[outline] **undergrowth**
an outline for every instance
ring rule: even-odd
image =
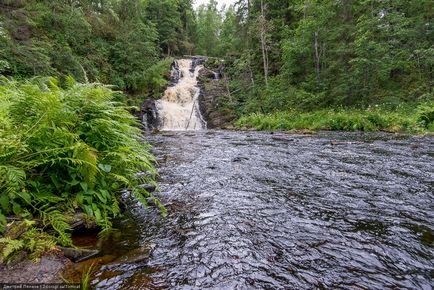
[[[289,112],[279,112],[268,114],[255,113],[242,117],[235,123],[238,128],[253,128],[259,130],[289,130],[298,129],[321,130],[363,131],[373,131],[408,132],[415,133],[429,131],[434,131],[434,102],[426,102],[414,108],[403,108],[395,110],[387,110],[379,108],[362,110],[358,109],[320,110],[309,112],[287,111]]]
[[[135,119],[124,105],[115,101],[114,93],[110,88],[95,84],[79,84],[68,78],[62,89],[55,78],[38,78],[22,83],[0,78],[0,234],[4,232],[8,217],[13,216],[19,219],[39,220],[41,224],[40,229],[55,231],[55,242],[64,245],[71,245],[70,227],[67,221],[67,214],[82,210],[88,217],[93,218],[102,229],[110,229],[112,218],[120,214],[120,192],[127,189],[145,205],[149,198],[162,208],[158,200],[140,186],[144,184],[155,184],[154,178],[156,174],[148,145],[140,140],[141,134]],[[13,242],[4,237],[0,242],[15,249],[29,246],[24,240]]]
[[[29,220],[25,220],[19,225],[25,225],[25,230],[19,238],[4,237],[0,238],[0,246],[1,252],[0,259],[0,263],[12,260],[16,254],[22,251],[29,253],[29,257],[32,261],[37,262],[43,254],[52,251],[56,251],[56,240],[54,236],[44,231],[40,228],[33,226],[35,222]]]

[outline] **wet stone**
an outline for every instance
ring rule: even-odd
[[[0,283],[63,283],[62,279],[60,278],[62,273],[67,267],[71,265],[71,261],[57,253],[52,253],[42,257],[40,261],[35,263],[29,260],[13,265],[0,265]]]
[[[60,247],[59,247],[62,252],[63,252],[64,256],[68,258],[74,262],[79,262],[93,257],[99,254],[99,250],[94,250],[78,248]]]
[[[148,244],[136,249],[134,249],[125,254],[118,258],[112,263],[116,264],[122,264],[137,263],[145,261],[149,258],[156,245],[152,244]]]

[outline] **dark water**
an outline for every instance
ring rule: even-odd
[[[131,209],[137,226],[135,246],[149,248],[150,254],[139,261],[114,263],[104,266],[93,283],[99,289],[432,289],[434,274],[434,143],[432,138],[398,136],[389,134],[333,133],[324,132],[314,136],[243,132],[209,131],[193,133],[167,133],[151,136],[159,162],[161,192],[159,196],[169,211],[168,219],[163,219],[154,208],[144,210],[137,206]],[[119,240],[113,247],[128,247]]]

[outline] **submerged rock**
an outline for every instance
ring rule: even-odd
[[[64,256],[68,258],[74,262],[78,262],[86,260],[90,258],[94,257],[99,254],[99,251],[97,250],[86,249],[78,248],[63,247],[59,247],[62,252],[63,252]]]
[[[112,263],[116,264],[123,264],[136,263],[144,261],[148,259],[152,253],[156,246],[155,244],[147,244],[139,248],[134,249],[118,258]]]

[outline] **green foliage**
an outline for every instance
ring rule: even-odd
[[[166,56],[185,54],[191,55],[193,52],[195,44],[194,43],[196,35],[196,20],[192,6],[192,0],[149,0],[147,6],[146,11],[151,22],[154,23],[159,35],[159,44],[162,51],[166,53]]]
[[[25,245],[24,241],[15,239],[7,238],[0,238],[0,244],[2,248],[2,258],[0,262],[6,261],[12,254],[23,249]]]
[[[94,264],[92,264],[86,271],[82,273],[81,282],[81,288],[82,290],[86,290],[91,289],[90,286],[90,281],[91,275],[93,271]]]
[[[10,237],[6,237],[0,238],[0,248],[1,252],[0,263],[7,262],[13,259],[16,254],[22,251],[26,251],[29,255],[29,257],[32,261],[37,262],[44,253],[55,250],[56,248],[56,238],[45,232],[41,229],[32,226],[33,222],[26,220],[22,223],[27,223],[29,227],[25,233],[17,239],[11,239]]]
[[[65,83],[66,89],[59,88],[56,78],[38,78],[22,83],[7,80],[3,78],[0,85],[0,179],[0,223],[4,230],[5,216],[15,215],[27,218],[37,217],[41,219],[45,227],[53,228],[58,234],[57,241],[62,244],[70,244],[69,229],[65,214],[79,209],[96,220],[97,224],[104,228],[111,227],[111,218],[120,214],[119,203],[119,194],[122,189],[131,190],[144,204],[151,195],[139,186],[143,184],[155,184],[154,179],[156,172],[153,166],[153,158],[149,151],[149,146],[140,140],[141,132],[134,117],[128,112],[128,108],[114,100],[115,96],[110,89],[100,85],[75,83],[70,79]]]
[[[202,5],[198,8],[197,13],[197,53],[202,55],[215,56],[219,54],[220,41],[219,37],[219,33],[221,26],[222,22],[222,18],[217,8],[217,1],[213,0],[210,0],[207,5]]]
[[[416,117],[417,119],[423,127],[427,128],[431,131],[434,131],[434,105],[434,101],[430,101],[420,104],[416,111]]]
[[[420,121],[423,114],[417,114],[409,107],[403,107],[394,111],[387,110],[379,107],[365,110],[350,109],[330,110],[319,110],[308,112],[293,111],[281,112],[270,114],[261,114],[255,113],[242,117],[236,122],[236,126],[240,128],[254,128],[260,130],[296,130],[300,129],[319,130],[334,130],[357,131],[375,131],[380,130],[392,132],[422,132],[430,128],[425,123]],[[416,108],[416,111],[423,112],[423,106]]]
[[[401,104],[419,104],[424,102],[427,96],[432,96],[433,49],[434,33],[432,20],[433,2],[428,0],[414,1],[399,0],[395,1],[368,0],[364,1],[304,0],[237,0],[235,7],[230,7],[223,13],[204,6],[198,10],[198,31],[209,40],[198,46],[201,51],[224,57],[227,61],[225,69],[231,81],[230,86],[238,105],[238,114],[243,115],[255,112],[268,113],[291,110],[310,111],[340,107],[365,109],[374,105],[387,106],[393,111]],[[216,14],[224,23],[201,20],[206,18],[206,12]],[[265,81],[264,58],[268,61],[268,87]],[[204,46],[213,43],[209,49]]]
[[[157,79],[155,64],[159,61],[160,48],[169,54],[192,54],[194,48],[195,20],[191,0],[151,0],[147,1],[135,0],[79,1],[24,1],[18,5],[12,1],[3,3],[0,12],[0,74],[23,79],[39,75],[53,75],[61,79],[71,76],[81,82],[94,82],[114,85],[118,88],[136,94],[144,94],[155,89]],[[149,82],[153,87],[148,89]]]
[[[145,82],[146,94],[154,98],[158,98],[162,96],[163,91],[167,86],[170,75],[170,67],[174,60],[173,58],[166,58],[156,63],[149,68],[146,73]]]

